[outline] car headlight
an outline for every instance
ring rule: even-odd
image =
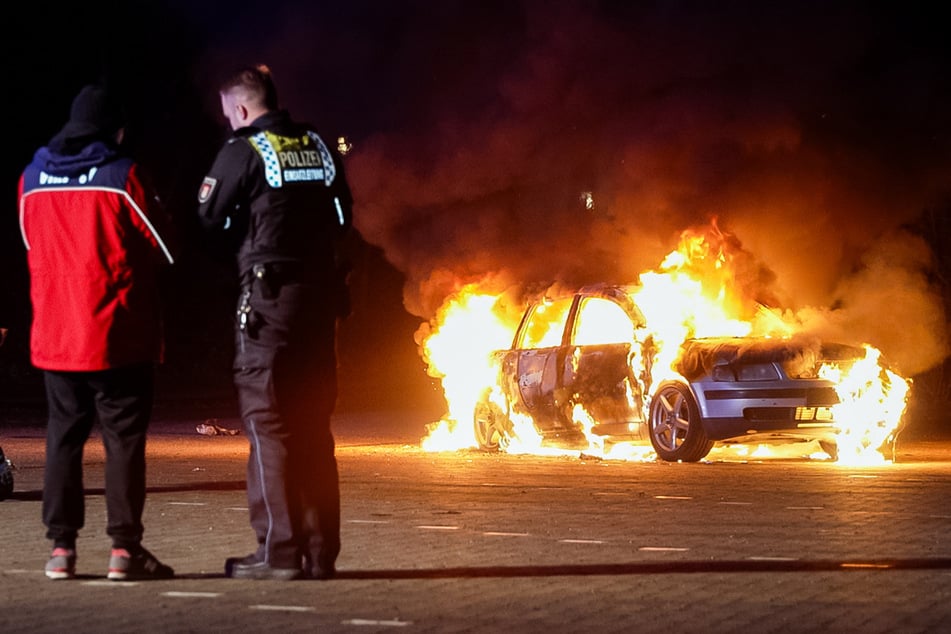
[[[742,365],[736,368],[737,381],[759,381],[776,380],[780,378],[778,372],[773,364],[753,364],[749,365]]]
[[[751,381],[763,381],[776,380],[780,378],[778,371],[773,364],[767,363],[766,364],[718,365],[713,368],[712,376],[715,381],[725,381],[729,382],[736,381],[742,382]]]

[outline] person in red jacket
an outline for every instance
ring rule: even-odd
[[[72,103],[68,122],[45,147],[40,147],[20,177],[18,193],[20,227],[27,255],[33,316],[31,327],[31,363],[43,371],[48,407],[42,519],[54,548],[44,571],[51,580],[75,577],[77,536],[84,523],[83,449],[97,421],[106,451],[105,481],[106,531],[112,542],[107,578],[114,580],[168,578],[175,574],[142,546],[146,478],[145,445],[152,407],[155,364],[163,361],[163,338],[158,282],[161,269],[174,261],[164,234],[169,224],[139,165],[120,151],[124,128],[123,110],[105,87],[91,84],[83,87]]]

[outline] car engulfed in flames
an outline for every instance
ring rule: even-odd
[[[529,304],[510,348],[492,352],[498,375],[494,386],[486,388],[473,413],[475,439],[481,449],[504,450],[518,433],[515,421],[527,417],[543,443],[586,447],[593,436],[609,442],[649,442],[660,459],[693,463],[706,457],[716,443],[761,443],[816,442],[834,460],[838,455],[838,440],[843,431],[834,414],[843,401],[827,368],[846,373],[867,354],[863,347],[823,342],[811,337],[711,337],[684,340],[669,372],[653,372],[656,348],[643,315],[633,301],[633,289],[614,286],[595,286],[557,298],[545,297]]]
[[[611,458],[696,462],[723,448],[748,456],[770,456],[788,452],[771,450],[785,444],[800,457],[831,459],[841,464],[881,464],[901,429],[911,383],[890,369],[875,346],[860,340],[836,344],[835,332],[859,339],[858,335],[815,318],[823,312],[807,307],[800,312],[768,307],[738,272],[756,270],[737,241],[714,224],[703,231],[684,231],[680,245],[654,270],[642,272],[634,284],[599,284],[576,288],[552,285],[538,295],[492,292],[485,284],[464,285],[445,301],[435,318],[416,334],[431,375],[440,379],[449,408],[444,418],[428,426],[422,449],[437,452],[471,447],[511,453],[557,454],[581,448],[583,454]]]
[[[860,347],[820,342],[812,338],[718,337],[686,340],[681,347],[669,374],[652,372],[656,349],[644,317],[633,301],[633,288],[597,285],[561,297],[540,299],[528,305],[510,348],[492,353],[499,374],[495,386],[486,389],[473,414],[477,445],[486,450],[503,449],[517,432],[513,420],[527,416],[543,441],[560,445],[588,445],[591,434],[609,442],[649,440],[658,457],[670,461],[697,461],[705,457],[716,443],[765,443],[815,441],[834,459],[839,429],[833,411],[841,402],[834,381],[821,376],[823,366],[847,370],[867,353]]]

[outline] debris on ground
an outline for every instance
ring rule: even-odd
[[[239,434],[241,430],[228,428],[218,425],[217,419],[207,419],[204,423],[197,425],[196,430],[199,434],[210,436],[223,435],[233,436]]]

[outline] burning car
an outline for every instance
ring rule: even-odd
[[[630,287],[598,285],[554,297],[543,297],[527,305],[510,347],[491,353],[498,377],[478,401],[472,416],[476,441],[482,450],[505,449],[526,422],[545,442],[570,445],[596,438],[612,441],[649,441],[658,457],[667,461],[697,462],[707,456],[716,443],[765,443],[815,441],[835,460],[840,429],[834,413],[841,400],[834,380],[823,375],[823,367],[844,370],[867,355],[862,347],[826,343],[807,336],[788,338],[740,337],[689,338],[681,343],[672,362],[659,363],[657,343]]]

